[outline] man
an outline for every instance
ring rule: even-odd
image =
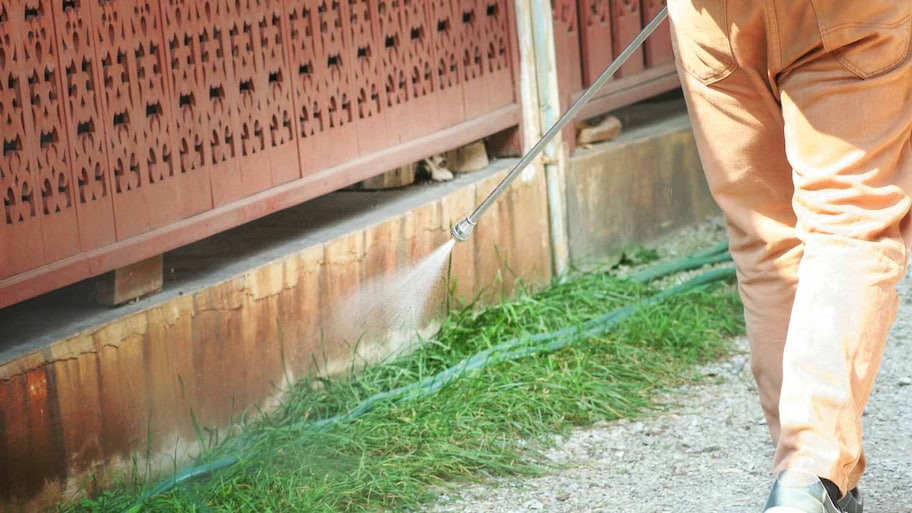
[[[912,233],[909,213],[912,178],[912,0],[668,0],[679,72],[707,179],[715,199],[726,216],[752,354],[752,368],[776,452],[773,467],[778,476],[767,501],[765,513],[861,513],[862,505],[857,486],[865,467],[860,421],[898,305],[895,285],[904,274]]]

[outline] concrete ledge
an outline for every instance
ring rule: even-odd
[[[624,131],[618,139],[586,149],[579,149],[570,160],[566,177],[569,250],[570,259],[574,266],[583,268],[615,259],[626,249],[651,242],[671,230],[692,224],[719,213],[706,185],[689,122],[681,103],[673,101],[639,106],[626,110]]]

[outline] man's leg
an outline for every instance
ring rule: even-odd
[[[861,80],[841,59],[840,49],[831,49],[814,59],[806,60],[788,71],[779,82],[785,127],[787,155],[794,170],[797,233],[805,248],[798,272],[798,283],[784,355],[784,374],[780,407],[781,434],[776,455],[776,468],[807,471],[834,481],[843,492],[856,486],[864,467],[861,439],[861,416],[878,369],[888,330],[895,318],[898,303],[895,285],[903,275],[908,255],[910,196],[912,181],[912,62],[909,58],[893,70]],[[897,12],[909,4],[897,1]]]
[[[792,170],[785,154],[784,127],[776,90],[769,84],[765,27],[762,20],[760,2],[729,3],[727,12],[708,13],[687,0],[669,2],[681,80],[705,173],[713,196],[725,215],[728,227],[731,251],[737,267],[739,290],[744,306],[747,332],[751,348],[752,369],[758,385],[760,400],[774,444],[779,437],[779,400],[782,375],[782,358],[802,250],[794,230],[796,220],[791,205],[793,191]],[[738,66],[722,79],[712,75],[736,61]],[[729,42],[730,55],[716,55],[709,52]],[[730,39],[725,22],[739,28]]]

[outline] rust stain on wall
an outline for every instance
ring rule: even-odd
[[[0,454],[5,469],[0,475],[0,491],[4,492],[0,497],[8,499],[27,499],[41,491],[45,480],[64,480],[67,476],[67,463],[61,456],[65,454],[60,419],[57,393],[57,383],[52,369],[41,367],[0,383]]]

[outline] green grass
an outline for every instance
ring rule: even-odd
[[[437,487],[494,476],[531,475],[541,472],[545,464],[538,451],[547,446],[550,435],[598,421],[634,416],[654,406],[651,401],[657,390],[690,379],[692,366],[724,354],[729,336],[741,332],[741,305],[729,284],[669,298],[660,304],[647,306],[612,331],[573,344],[553,353],[536,354],[474,371],[429,396],[410,401],[389,401],[353,420],[333,423],[318,431],[308,422],[347,412],[375,394],[425,379],[480,351],[512,339],[573,326],[616,308],[642,299],[656,292],[650,287],[625,281],[604,272],[582,274],[535,294],[525,294],[486,309],[453,311],[436,337],[413,354],[346,379],[308,379],[297,384],[280,408],[259,418],[205,452],[203,462],[233,453],[244,456],[238,464],[145,501],[142,511],[169,512],[230,511],[255,512],[407,511],[431,499]],[[58,506],[58,511],[121,511],[130,507],[143,490],[124,485],[82,502]]]

